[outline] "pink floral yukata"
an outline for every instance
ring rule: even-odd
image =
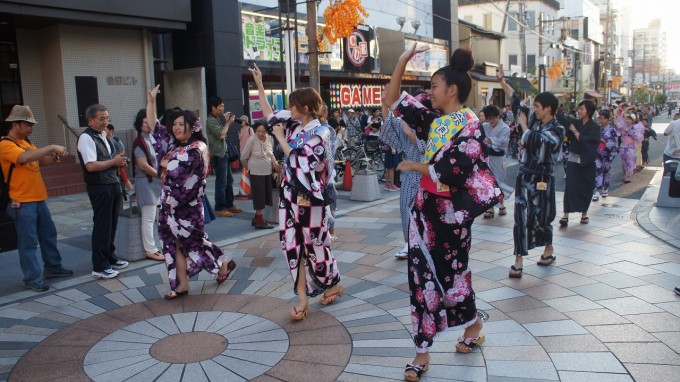
[[[468,266],[469,253],[471,244],[471,228],[474,218],[502,200],[502,193],[489,167],[483,149],[484,132],[476,116],[468,107],[451,114],[441,116],[424,106],[410,95],[403,93],[393,112],[415,129],[418,136],[428,142],[424,160],[429,166],[430,176],[423,176],[412,207],[409,234],[408,276],[414,341],[417,352],[428,352],[437,333],[455,327],[472,325],[477,317],[474,292],[471,285],[471,272]]]
[[[330,200],[327,193],[328,178],[334,165],[334,148],[329,127],[320,125],[317,119],[302,127],[299,121],[293,120],[288,110],[281,110],[269,116],[269,121],[276,120],[284,123],[287,140],[292,149],[284,163],[279,196],[279,231],[282,249],[286,256],[293,281],[294,290],[297,295],[298,267],[301,261],[305,265],[307,295],[311,297],[316,296],[340,282],[339,270],[331,249],[331,240],[328,230],[330,211]]]
[[[203,200],[209,161],[208,148],[204,142],[197,141],[182,147],[164,127],[157,121],[153,135],[156,140],[154,146],[159,164],[164,159],[168,159],[168,166],[162,170],[161,182],[162,186],[161,192],[158,229],[169,275],[170,289],[175,290],[178,284],[176,272],[176,244],[179,240],[188,263],[187,272],[190,278],[204,269],[216,277],[222,264],[230,260],[218,246],[209,241],[204,229],[205,222]]]

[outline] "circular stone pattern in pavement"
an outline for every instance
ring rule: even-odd
[[[153,345],[150,349],[150,354],[156,359],[162,362],[171,363],[190,363],[199,362],[216,357],[226,349],[228,342],[226,338],[217,334],[204,332],[193,332],[189,333],[182,333],[170,336],[160,340]],[[182,349],[192,349],[192,352],[186,352]]]
[[[208,380],[250,380],[268,371],[284,357],[289,347],[288,334],[277,324],[264,318],[245,313],[208,311],[179,313],[151,318],[124,327],[103,338],[86,355],[83,366],[86,374],[94,381],[122,380],[134,376],[135,380],[146,381],[173,379],[184,376],[194,368],[202,375],[208,374]]]

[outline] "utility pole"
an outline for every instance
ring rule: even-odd
[[[317,36],[317,2],[313,1],[307,1],[307,27],[308,45],[309,63],[308,67],[309,73],[309,79],[310,87],[314,89],[318,92],[320,92],[319,51]]]
[[[635,53],[636,55],[635,49],[637,37],[637,36],[634,32],[633,37],[633,42],[632,47],[634,48],[630,51],[631,65],[629,72],[629,78],[628,95],[628,99],[630,102],[633,94],[633,93],[635,74]]]
[[[603,70],[602,83],[605,87],[606,91],[609,86],[609,80],[607,72],[611,73],[610,54],[610,36],[611,4],[611,0],[607,0],[606,9],[605,20],[604,49],[605,47],[604,56],[604,66]],[[606,93],[609,94],[609,92]]]
[[[525,29],[524,25],[526,25],[525,10],[525,5],[524,0],[519,0],[519,5],[518,18],[521,24],[523,24],[519,26],[519,32],[521,53],[520,64],[521,65],[520,72],[526,73],[527,68],[526,45],[526,40]]]
[[[507,16],[509,13],[510,4],[510,0],[507,0],[505,8],[505,11],[502,24],[501,33],[505,33],[505,29],[508,16]]]

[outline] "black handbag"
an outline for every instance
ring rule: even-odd
[[[227,150],[228,160],[230,163],[240,159],[240,154],[239,149],[235,146],[227,139],[226,142],[227,146]]]

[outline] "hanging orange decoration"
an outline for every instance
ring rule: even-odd
[[[565,66],[563,61],[561,60],[556,60],[553,64],[547,71],[549,78],[553,81],[557,79],[562,76],[562,75],[565,71]]]
[[[367,11],[361,6],[361,0],[330,0],[330,4],[323,13],[326,25],[321,36],[318,37],[320,42],[325,34],[329,41],[332,45],[339,39],[349,37],[353,29],[358,25],[364,23],[364,17],[368,16]]]
[[[613,76],[611,82],[611,87],[614,88],[618,88],[621,83],[622,83],[623,79],[621,76]]]

